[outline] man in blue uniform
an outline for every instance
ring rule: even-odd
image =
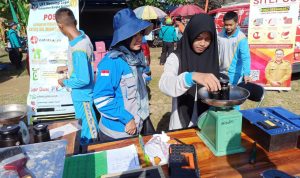
[[[164,26],[162,26],[159,32],[159,38],[163,40],[163,44],[161,56],[160,61],[160,65],[164,65],[165,61],[166,63],[166,59],[174,50],[174,45],[176,41],[177,43],[177,37],[176,30],[173,25],[172,22],[171,18],[167,18],[165,22],[167,24]]]
[[[218,35],[218,40],[219,58],[220,72],[228,75],[230,79],[230,84],[235,85],[243,80],[246,82],[251,81],[250,74],[250,55],[247,37],[243,33],[238,26],[238,14],[232,11],[230,11],[225,14],[223,19],[224,25],[224,29]]]
[[[68,78],[59,79],[58,82],[61,86],[65,86],[72,89],[72,93],[71,94],[75,110],[75,118],[82,120],[81,139],[81,145],[87,144],[97,140],[98,138],[98,126],[97,122],[93,108],[93,102],[92,98],[93,94],[93,72],[91,64],[91,60],[93,59],[93,47],[88,36],[82,31],[77,29],[76,26],[77,23],[73,13],[70,9],[66,8],[61,8],[56,11],[55,17],[59,28],[64,35],[68,37],[69,41],[69,59],[68,66],[62,66],[57,68],[57,72],[69,71],[67,73],[71,76]]]
[[[16,22],[12,22],[10,25],[10,30],[9,30],[7,35],[10,43],[9,54],[9,58],[12,64],[15,65],[16,69],[21,69],[22,67],[22,47],[21,43],[20,38],[16,30],[17,28],[17,24]]]

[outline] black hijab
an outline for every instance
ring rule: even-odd
[[[175,52],[179,60],[179,67],[178,74],[185,72],[191,72],[212,73],[218,77],[219,71],[219,63],[218,54],[217,37],[216,30],[213,18],[206,14],[199,14],[193,16],[187,25],[183,34],[183,36],[179,42],[177,49]],[[178,112],[181,124],[182,124],[183,128],[187,128],[191,120],[194,106],[194,101],[196,89],[196,85],[193,85],[187,92],[181,96],[177,97],[178,105]],[[203,32],[209,32],[211,35],[211,42],[208,48],[201,54],[195,53],[192,47],[193,42],[196,37]],[[205,104],[198,99],[197,106],[198,116],[208,109],[208,105]],[[198,90],[201,86],[198,86]]]

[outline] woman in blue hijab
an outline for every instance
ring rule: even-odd
[[[111,141],[122,138],[131,137],[141,132],[144,120],[148,119],[149,115],[149,103],[145,80],[146,75],[144,71],[146,67],[146,62],[141,48],[143,35],[148,34],[152,28],[152,24],[146,21],[141,20],[137,18],[132,10],[127,8],[119,11],[114,17],[113,26],[114,30],[113,39],[108,53],[98,65],[98,74],[94,90],[94,102],[101,115],[101,118],[99,122],[100,134],[100,139],[102,142]]]

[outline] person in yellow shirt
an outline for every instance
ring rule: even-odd
[[[287,86],[287,80],[290,79],[292,70],[291,67],[291,65],[289,61],[284,60],[284,51],[281,49],[276,49],[275,52],[275,59],[269,61],[265,69],[265,76],[267,80],[267,86],[278,87],[283,87]]]

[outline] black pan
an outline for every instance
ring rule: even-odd
[[[228,100],[221,100],[213,99],[211,96],[210,92],[204,87],[200,88],[198,91],[198,95],[202,101],[203,102],[211,106],[220,107],[231,107],[236,105],[240,105],[245,102],[245,101],[249,96],[250,95],[249,91],[243,88],[236,86],[228,86],[230,87],[229,98]]]

